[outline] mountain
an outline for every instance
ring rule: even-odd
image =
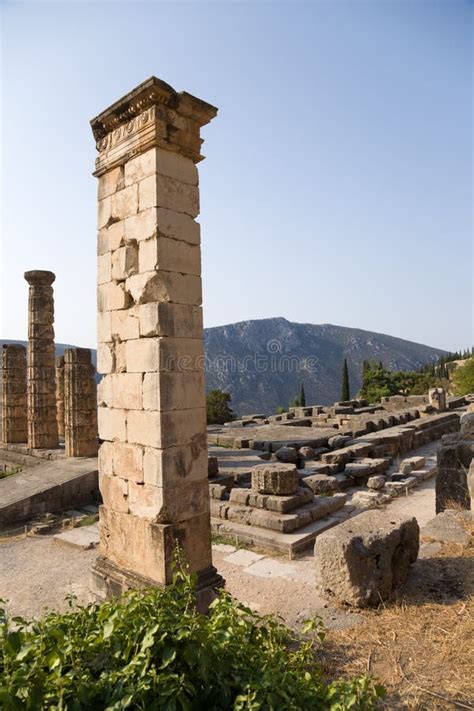
[[[384,367],[395,370],[413,370],[426,363],[437,360],[445,351],[383,334],[328,324],[315,325],[291,322],[283,318],[244,321],[229,325],[205,329],[206,377],[207,389],[220,388],[231,393],[233,410],[239,414],[249,414],[254,412],[273,413],[278,406],[288,407],[304,383],[307,404],[328,404],[340,399],[343,359],[348,358],[351,394],[355,394],[360,387],[363,360],[370,359],[381,361]]]
[[[349,370],[351,394],[355,394],[361,385],[362,362],[367,359],[382,361],[384,367],[395,370],[412,370],[443,355],[445,351],[378,333],[326,324],[319,325],[295,323],[281,317],[247,321],[205,329],[204,336],[206,355],[206,389],[220,388],[231,393],[233,411],[239,414],[249,414],[255,412],[274,413],[278,406],[287,407],[298,393],[303,382],[308,404],[329,404],[340,399],[343,358],[347,358]],[[67,344],[56,344],[57,355],[63,354]],[[96,364],[96,352],[92,349],[92,360]],[[26,345],[25,341],[4,341],[0,343],[18,342]]]

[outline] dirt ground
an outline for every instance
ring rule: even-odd
[[[474,709],[474,546],[424,544],[399,600],[370,611],[351,611],[321,597],[315,587],[312,554],[290,561],[284,557],[269,556],[265,551],[241,549],[220,540],[213,547],[214,563],[226,581],[226,586],[233,596],[262,614],[271,613],[278,615],[287,625],[299,629],[308,618],[320,616],[327,629],[326,639],[320,651],[322,666],[328,678],[371,674],[386,686],[388,693],[384,708],[402,710]],[[66,596],[73,594],[81,605],[88,602],[89,575],[98,550],[84,550],[57,544],[51,535],[37,536],[0,539],[0,598],[6,599],[9,614],[36,618],[49,609],[65,610],[68,606]],[[405,513],[416,513],[422,526],[433,515],[434,501],[433,483],[426,482],[416,493],[393,503]]]
[[[387,709],[433,710],[446,709],[474,709],[474,545],[464,549],[457,545],[442,546],[437,555],[419,559],[413,567],[407,584],[400,599],[375,611],[361,612],[362,624],[347,630],[329,630],[321,654],[324,670],[329,677],[363,674],[374,675],[385,685],[388,695],[383,705]]]

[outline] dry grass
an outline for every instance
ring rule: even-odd
[[[402,599],[373,611],[364,612],[366,623],[349,630],[333,630],[328,633],[323,651],[323,664],[328,677],[369,674],[378,678],[385,686],[388,695],[381,707],[387,709],[433,710],[446,709],[474,709],[474,548],[472,544],[466,548],[455,545],[445,546],[433,557],[419,560]]]

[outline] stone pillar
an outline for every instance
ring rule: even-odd
[[[443,388],[433,388],[429,390],[428,394],[429,396],[429,403],[431,406],[439,411],[446,411],[446,394]]]
[[[27,420],[27,380],[26,349],[23,345],[11,344],[4,344],[3,348],[2,363],[2,441],[6,443],[26,443],[28,435]]]
[[[99,454],[99,472],[102,497],[100,555],[93,573],[93,591],[98,598],[140,585],[159,585],[171,582],[176,548],[180,549],[193,573],[197,574],[198,603],[204,607],[222,580],[212,565],[207,457],[200,258],[199,197],[197,163],[202,159],[200,129],[214,117],[218,109],[184,92],[180,93],[153,76],[91,121],[99,153],[94,174],[98,177],[98,371],[103,374],[98,397],[99,436],[103,441]]]
[[[33,448],[56,448],[58,444],[58,431],[56,415],[54,321],[54,301],[52,284],[56,278],[52,272],[35,270],[24,273],[24,277],[29,284],[28,342],[28,447]]]
[[[97,457],[98,445],[97,420],[97,390],[94,376],[95,371],[91,362],[91,353],[89,349],[75,348],[66,349],[64,359],[64,394],[65,416],[65,452],[67,457]]]
[[[436,479],[436,514],[448,508],[454,508],[470,509],[472,495],[470,489],[472,485],[468,476],[474,456],[474,414],[466,413],[461,418],[459,433],[449,434],[443,436],[437,452],[437,465],[438,469]]]
[[[58,433],[59,438],[65,439],[65,409],[64,396],[65,398],[64,389],[64,356],[57,356],[55,360],[56,390],[56,410]]]

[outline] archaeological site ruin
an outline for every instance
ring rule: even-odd
[[[55,344],[53,273],[37,269],[24,274],[28,287],[28,345],[3,344],[0,462],[3,469],[18,468],[0,481],[0,525],[3,530],[53,530],[59,541],[74,545],[75,535],[84,549],[99,547],[91,572],[90,599],[101,601],[130,589],[171,584],[176,564],[184,564],[195,575],[198,608],[205,610],[225,582],[213,562],[213,550],[246,547],[288,559],[308,556],[314,587],[329,598],[354,607],[374,606],[390,598],[405,582],[424,536],[415,516],[401,514],[395,503],[429,487],[436,488],[436,507],[431,516],[456,506],[466,511],[473,509],[474,396],[454,397],[438,386],[421,395],[395,395],[375,403],[359,398],[323,405],[294,406],[281,414],[252,413],[221,425],[207,425],[202,303],[199,178],[197,164],[203,159],[201,131],[218,114],[215,107],[152,76],[90,121],[97,150],[94,173],[98,187],[97,288],[97,374],[89,348],[69,347],[59,353]],[[74,520],[90,515],[95,521],[74,535]]]

